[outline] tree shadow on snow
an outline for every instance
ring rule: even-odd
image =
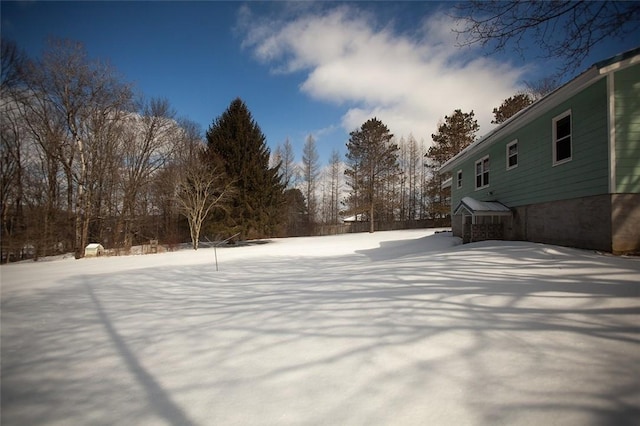
[[[89,423],[141,423],[160,420],[172,424],[279,423],[285,418],[291,423],[391,424],[409,412],[413,423],[471,422],[477,424],[516,423],[633,424],[640,414],[638,371],[640,360],[638,278],[640,263],[557,247],[519,243],[494,245],[490,242],[446,248],[455,242],[444,234],[412,240],[383,243],[379,249],[356,251],[353,255],[319,258],[287,256],[234,261],[217,273],[213,265],[149,268],[131,272],[75,277],[52,290],[2,299],[2,424]]]

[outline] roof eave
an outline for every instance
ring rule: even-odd
[[[443,164],[439,170],[439,174],[451,171],[455,166],[472,154],[488,144],[492,144],[502,137],[518,128],[527,122],[538,117],[558,104],[563,102],[594,81],[603,77],[599,72],[598,68],[593,66],[579,76],[562,86],[543,98],[537,101],[514,116],[498,127],[494,129]]]

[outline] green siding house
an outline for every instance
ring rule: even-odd
[[[574,79],[517,114],[468,147],[441,167],[440,174],[450,174],[453,233],[467,242],[488,239],[524,240],[620,253],[640,251],[640,47],[596,64]]]

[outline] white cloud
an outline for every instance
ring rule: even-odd
[[[438,13],[424,19],[422,26],[414,35],[398,34],[389,27],[378,28],[372,15],[345,5],[319,11],[312,8],[289,19],[258,19],[251,15],[251,25],[244,25],[244,47],[250,49],[257,59],[271,66],[273,71],[282,73],[305,72],[307,77],[299,88],[312,98],[342,105],[347,109],[342,118],[342,125],[347,132],[357,129],[367,119],[377,115],[397,136],[412,134],[430,141],[430,135],[437,130],[438,121],[458,108],[466,112],[474,110],[483,134],[491,129],[492,109],[518,90],[517,83],[525,70],[478,56],[476,51],[458,49],[455,45],[455,36],[450,30],[454,24],[448,16]],[[245,8],[243,14],[246,19],[251,12]]]

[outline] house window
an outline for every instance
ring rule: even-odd
[[[507,170],[513,169],[518,166],[518,142],[519,141],[515,140],[506,145],[506,166]]]
[[[456,177],[457,185],[457,189],[463,188],[462,187],[462,170],[459,170],[457,173]]]
[[[485,187],[489,185],[489,155],[475,162],[476,178],[476,189],[480,189]]]
[[[571,160],[572,156],[571,133],[571,111],[569,110],[558,116],[553,119],[553,126],[552,130],[553,136],[553,163],[554,165],[563,163]]]

